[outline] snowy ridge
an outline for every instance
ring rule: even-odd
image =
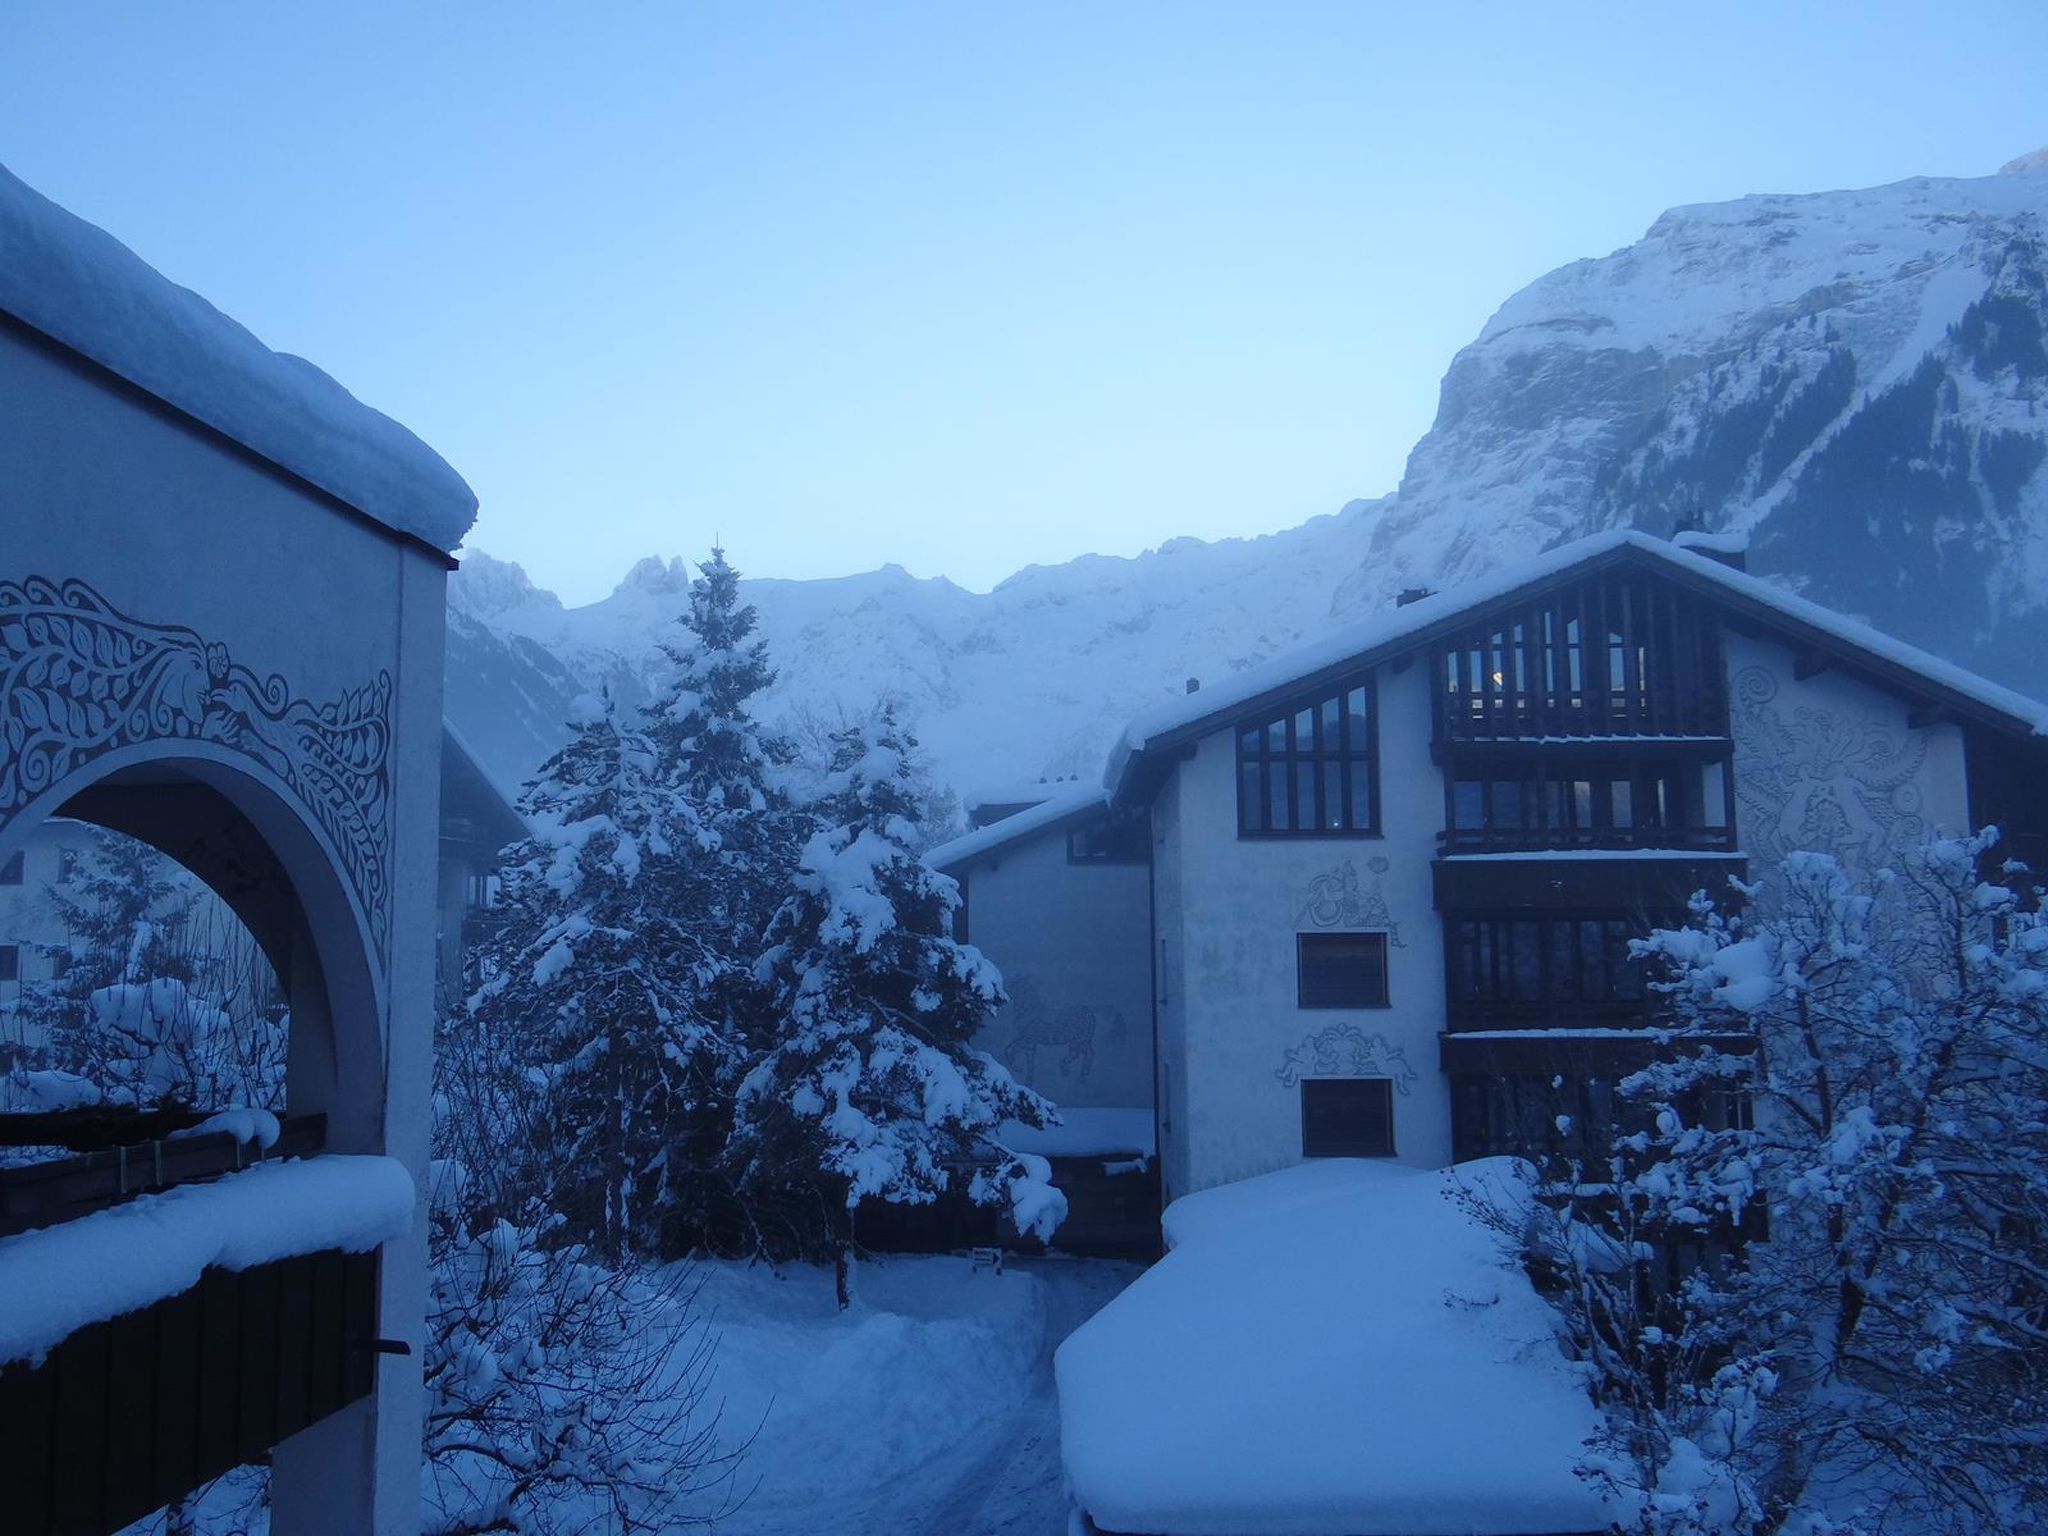
[[[1449,589],[1529,560],[1571,539],[1632,527],[1660,536],[1697,517],[1719,545],[1746,543],[1751,572],[2008,687],[2031,688],[2048,666],[2048,173],[1918,180],[1862,191],[1759,197],[1673,209],[1628,249],[1561,268],[1513,296],[1448,369],[1436,423],[1414,450],[1399,492],[1261,539],[1173,542],[1133,559],[1088,558],[1024,571],[985,595],[890,568],[826,582],[747,582],[781,676],[762,713],[783,723],[829,722],[890,695],[955,789],[1095,773],[1133,718],[1182,704],[1189,678],[1201,681],[1203,705],[1273,656],[1388,611],[1403,588]],[[562,738],[548,702],[567,676],[638,702],[659,670],[655,647],[682,604],[673,561],[647,561],[606,601],[568,611],[514,567],[473,555],[456,579],[448,708],[514,785]]]
[[[0,308],[377,520],[451,553],[475,521],[477,497],[450,466],[403,425],[359,402],[331,377],[304,359],[274,351],[198,295],[167,280],[112,236],[44,198],[0,166]]]

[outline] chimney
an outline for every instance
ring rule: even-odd
[[[1672,535],[1672,542],[1678,548],[1714,561],[1738,572],[1746,572],[1747,534],[1711,533],[1695,527],[1681,527]]]
[[[1200,685],[1200,680],[1195,677],[1188,677],[1185,683],[1185,692],[1188,694],[1193,694],[1199,691]]]
[[[1401,590],[1396,600],[1396,607],[1404,607],[1434,595],[1434,590],[1426,587],[1412,587]]]

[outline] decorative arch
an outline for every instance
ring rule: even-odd
[[[381,1149],[392,878],[391,678],[385,673],[325,704],[300,699],[281,675],[261,678],[189,628],[145,623],[121,613],[83,582],[33,578],[0,582],[0,861],[52,816],[68,816],[137,837],[186,866],[221,897],[262,944],[290,998],[293,1020],[286,1077],[289,1108],[329,1115],[328,1145],[337,1151]]]

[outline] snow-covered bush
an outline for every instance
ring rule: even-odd
[[[716,1444],[717,1414],[705,1405],[713,1352],[687,1267],[604,1261],[556,1213],[579,1174],[571,1165],[541,1184],[503,1154],[531,1138],[549,1103],[507,1042],[457,1018],[441,1029],[436,1058],[435,1153],[428,1180],[430,1281],[425,1348],[425,1530],[436,1536],[668,1531],[709,1523],[729,1505],[734,1457]]]
[[[958,886],[922,863],[915,850],[913,745],[886,712],[872,733],[856,726],[839,733],[832,771],[812,809],[821,825],[802,850],[793,890],[773,919],[756,973],[772,999],[772,1032],[739,1090],[732,1149],[737,1181],[755,1211],[785,1212],[789,1229],[761,1235],[765,1245],[844,1260],[851,1236],[848,1212],[865,1199],[926,1204],[951,1187],[971,1163],[967,1192],[978,1203],[1008,1205],[1019,1229],[1048,1236],[1066,1211],[1043,1160],[1006,1153],[993,1140],[1005,1120],[1037,1126],[1057,1118],[1052,1106],[970,1042],[1004,997],[998,972],[979,952],[952,938]]]
[[[1638,941],[1640,953],[1662,964],[1676,1022],[1674,1059],[1627,1079],[1622,1090],[1650,1108],[1652,1129],[1619,1138],[1608,1166],[1582,1169],[1578,1186],[1531,1237],[1557,1277],[1559,1302],[1593,1369],[1609,1426],[1588,1470],[1618,1493],[1640,1498],[1644,1532],[1982,1532],[2023,1529],[2048,1506],[2048,921],[2023,869],[1986,881],[1979,869],[1996,836],[1934,841],[1867,879],[1816,853],[1788,856],[1742,917],[1695,905],[1693,925]],[[1674,1289],[1651,1284],[1659,1260],[1690,1251],[1694,1268]],[[1711,1113],[1732,1094],[1748,1101],[1749,1113]],[[1751,1049],[1717,1049],[1730,1035],[1748,1036]]]
[[[59,978],[25,984],[11,1016],[15,1064],[6,1093],[22,1107],[34,1107],[25,1072],[68,1073],[92,1088],[91,1102],[142,1107],[166,1105],[282,1107],[289,1022],[276,979],[254,938],[219,905],[202,899],[197,882],[148,846],[114,833],[98,832],[90,849],[44,895],[65,928],[66,938],[47,948],[65,962]]]

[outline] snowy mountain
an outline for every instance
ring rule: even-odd
[[[890,568],[829,581],[747,583],[782,676],[769,706],[804,731],[889,694],[908,710],[944,772],[958,787],[1096,772],[1120,721],[1203,677],[1212,681],[1418,586],[1442,587],[1587,532],[1628,524],[1663,533],[1687,516],[1752,536],[1751,567],[2031,693],[2048,651],[2048,155],[2034,155],[1986,179],[1915,180],[1866,191],[1758,197],[1667,212],[1634,246],[1549,273],[1509,300],[1448,369],[1434,425],[1412,452],[1399,492],[1267,537],[1207,544],[1182,539],[1130,560],[1095,556],[1023,571],[985,595]],[[568,610],[514,566],[472,552],[452,584],[448,713],[493,770],[515,784],[558,739],[568,698],[597,681],[642,699],[688,576],[680,561],[643,560],[604,602]]]

